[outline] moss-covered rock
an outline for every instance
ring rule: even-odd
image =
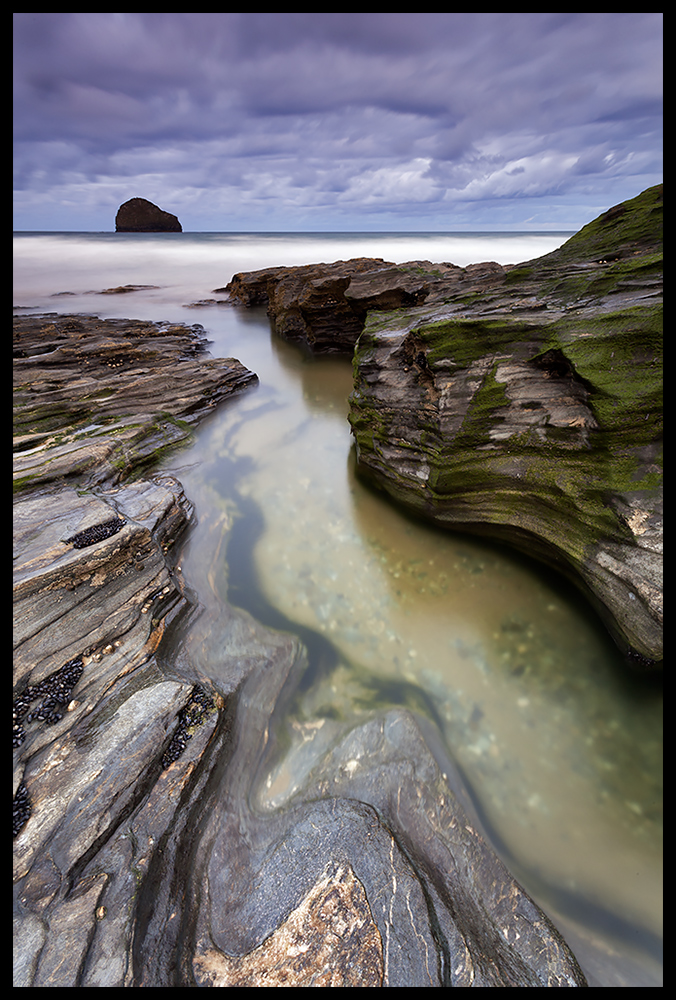
[[[442,525],[490,534],[555,565],[578,583],[595,604],[621,648],[639,663],[649,664],[662,659],[662,417],[661,186],[604,213],[552,254],[509,270],[468,302],[460,283],[437,289],[434,304],[394,313],[370,312],[355,354],[350,420],[356,441],[359,469],[403,504]]]

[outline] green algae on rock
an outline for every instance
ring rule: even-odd
[[[405,506],[443,526],[491,535],[548,562],[571,577],[592,600],[623,652],[644,666],[662,660],[662,416],[661,185],[603,214],[551,254],[512,269],[470,301],[447,285],[430,306],[369,313],[355,352],[350,418],[360,470]]]

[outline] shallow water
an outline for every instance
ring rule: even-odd
[[[191,310],[185,303],[206,298],[238,269],[360,255],[469,262],[440,251],[440,235],[342,239],[336,236],[191,238],[66,237],[51,234],[18,238],[17,303],[41,308],[204,324],[216,356],[235,356],[259,375],[260,385],[223,406],[199,431],[194,446],[169,460],[195,504],[199,520],[182,559],[182,571],[207,605],[227,598],[274,627],[299,631],[311,649],[310,669],[280,726],[278,760],[255,793],[261,809],[282,807],[337,736],[381,707],[404,703],[435,720],[468,785],[485,829],[514,873],[542,904],[590,927],[589,936],[632,956],[650,978],[661,927],[661,692],[655,680],[629,673],[600,623],[567,584],[538,565],[498,545],[416,523],[356,478],[347,414],[352,364],[343,358],[316,358],[271,336],[265,313],[222,306]],[[500,234],[499,241],[481,243],[482,258],[518,261],[555,248],[556,238],[543,248]],[[157,289],[120,296],[100,296],[89,291],[131,283],[161,285]]]

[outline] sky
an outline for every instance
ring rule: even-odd
[[[662,181],[662,13],[18,13],[14,17],[14,230],[112,231],[118,206],[133,196],[146,198],[179,218],[185,232],[368,231],[575,231],[602,211]]]

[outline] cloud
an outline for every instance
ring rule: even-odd
[[[108,197],[177,193],[169,209],[180,216],[183,206],[206,213],[209,197],[221,202],[224,189],[243,220],[249,210],[250,228],[268,228],[271,204],[279,224],[300,210],[320,226],[354,225],[353,211],[413,218],[418,214],[425,229],[435,203],[463,200],[477,213],[482,199],[507,201],[576,191],[581,178],[607,193],[604,204],[640,178],[654,184],[661,177],[661,15],[632,13],[499,14],[265,13],[48,13],[15,15],[15,166],[23,213],[33,190],[42,198],[50,183],[55,203],[71,196],[74,184],[100,188],[83,205]]]

